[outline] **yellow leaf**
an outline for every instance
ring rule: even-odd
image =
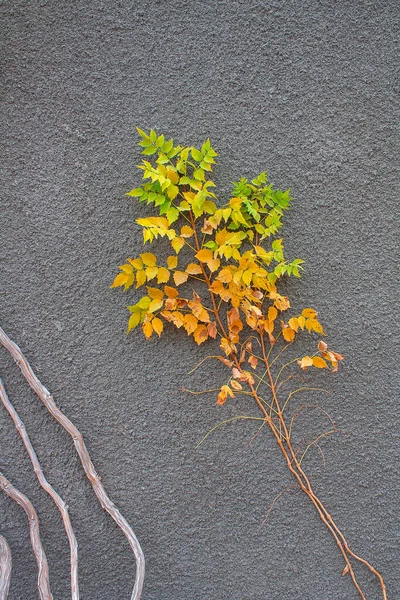
[[[306,318],[316,319],[318,313],[313,309],[311,308],[306,308],[302,311],[302,315]]]
[[[315,319],[316,320],[312,320],[312,328],[316,333],[320,333],[324,335],[325,335],[325,332],[324,332],[321,324]]]
[[[147,286],[148,296],[152,299],[162,299],[164,296],[164,292],[161,290],[157,288]]]
[[[226,402],[227,398],[227,394],[226,391],[222,391],[222,388],[221,390],[217,397],[217,405],[222,405]]]
[[[298,332],[299,326],[298,319],[294,317],[292,317],[288,322],[289,327],[291,327],[294,331]]]
[[[184,245],[185,243],[184,239],[181,237],[175,237],[171,242],[172,247],[175,251],[178,254]]]
[[[168,256],[167,261],[168,266],[170,269],[174,269],[176,268],[178,263],[178,259],[177,256]]]
[[[273,306],[270,306],[268,310],[268,320],[273,322],[276,318],[278,314],[278,313],[277,309]]]
[[[322,358],[318,356],[314,356],[312,360],[313,365],[318,368],[328,368],[328,366],[325,360]]]
[[[148,308],[148,312],[153,313],[162,308],[163,304],[163,300],[159,299],[155,299],[153,300],[152,300]]]
[[[306,320],[304,316],[302,315],[297,318],[297,319],[299,327],[300,327],[303,331],[306,323]]]
[[[310,356],[306,355],[308,356],[304,356],[301,360],[297,361],[300,367],[304,370],[308,369],[306,368],[313,365],[313,360]]]
[[[218,258],[214,259],[212,259],[207,261],[207,265],[211,272],[214,272],[219,268],[220,264],[220,259]]]
[[[122,270],[124,273],[129,274],[133,273],[133,266],[130,264],[126,264],[122,265],[118,265],[120,266],[118,268]]]
[[[191,263],[187,266],[186,270],[186,274],[187,273],[190,275],[202,274],[202,270],[199,264]]]
[[[200,262],[205,262],[205,263],[213,259],[213,255],[210,249],[203,249],[199,251],[198,251],[195,256]]]
[[[146,274],[144,270],[138,270],[136,274],[136,282],[137,280],[136,288],[138,288],[143,285],[146,281]]]
[[[282,329],[282,333],[285,340],[285,341],[290,342],[291,342],[294,340],[295,336],[295,331],[289,327],[286,327]]]
[[[224,283],[228,283],[232,281],[232,275],[231,271],[227,268],[223,268],[220,272],[216,278],[217,280],[222,282]]]
[[[163,330],[164,326],[162,321],[158,317],[154,317],[151,323],[151,324],[155,332],[160,336]]]
[[[109,287],[113,288],[117,287],[122,286],[126,283],[128,277],[126,273],[119,273],[115,278],[111,286]]]
[[[140,255],[140,256],[145,266],[150,267],[154,267],[156,264],[157,260],[155,255],[151,253],[144,253]]]
[[[140,323],[141,318],[141,314],[139,311],[134,313],[130,316],[128,323],[128,333],[133,329]]]
[[[129,258],[127,259],[134,268],[138,270],[143,268],[143,262],[140,258],[132,259]]]
[[[147,339],[149,339],[151,336],[153,332],[153,328],[151,322],[145,322],[143,325],[143,332]]]
[[[242,279],[245,285],[248,286],[251,284],[252,278],[252,271],[249,269],[248,269],[243,272]]]
[[[199,325],[193,333],[194,338],[197,344],[199,345],[207,340],[208,336],[207,326],[203,325]]]
[[[157,281],[159,284],[168,282],[169,278],[170,278],[170,274],[169,270],[164,267],[160,267],[158,271],[157,277]]]
[[[188,278],[188,274],[184,272],[180,271],[175,271],[173,275],[174,281],[177,286],[178,286],[186,282]]]
[[[198,321],[196,317],[194,315],[190,314],[186,314],[185,317],[185,323],[184,327],[188,334],[189,335],[195,331],[198,326]]]
[[[179,292],[176,289],[169,286],[164,286],[164,290],[167,297],[170,298],[176,298],[179,296]]]
[[[181,228],[181,234],[180,232],[181,237],[186,238],[190,238],[194,233],[194,229],[193,231],[192,227],[186,225]]]
[[[156,266],[152,267],[147,267],[145,271],[148,282],[149,281],[157,276],[158,271],[158,267],[154,267]]]
[[[166,174],[167,178],[171,180],[174,184],[178,183],[179,179],[179,176],[177,172],[170,167],[169,166],[166,170]]]

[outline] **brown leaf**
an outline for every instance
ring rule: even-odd
[[[236,391],[239,391],[243,389],[242,386],[237,380],[233,379],[232,379],[230,383],[231,387]]]
[[[258,364],[258,359],[253,355],[248,358],[248,363],[253,367],[251,368],[256,369]]]
[[[217,358],[224,364],[229,367],[231,368],[233,365],[233,361],[231,361],[223,357],[219,356]]]
[[[318,344],[318,350],[321,352],[326,352],[327,348],[327,344],[323,341],[321,339]]]

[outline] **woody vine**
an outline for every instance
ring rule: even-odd
[[[222,406],[231,396],[242,395],[246,404],[253,401],[259,409],[261,418],[272,434],[292,476],[314,507],[319,517],[333,537],[344,560],[343,575],[349,576],[362,599],[367,599],[359,583],[354,568],[357,563],[364,565],[375,575],[380,586],[383,600],[387,599],[385,583],[380,573],[365,559],[354,552],[339,527],[315,492],[302,462],[310,444],[302,454],[293,445],[293,420],[288,409],[293,395],[305,387],[282,393],[293,375],[286,375],[289,367],[301,370],[318,369],[335,372],[343,357],[321,339],[313,341],[314,348],[309,354],[284,362],[285,353],[303,335],[326,336],[315,308],[292,309],[289,298],[279,292],[281,281],[288,276],[300,277],[303,260],[297,259],[290,262],[285,258],[283,239],[277,235],[281,228],[284,212],[290,208],[291,197],[288,191],[277,190],[268,182],[266,172],[249,181],[244,177],[234,184],[233,192],[227,203],[221,206],[213,190],[215,185],[210,178],[217,154],[207,139],[200,148],[177,145],[152,130],[148,133],[138,129],[142,154],[152,159],[143,160],[139,168],[143,173],[143,184],[127,193],[150,206],[153,214],[135,221],[142,227],[144,242],[151,244],[159,238],[166,238],[172,250],[164,263],[153,252],[145,252],[121,265],[111,287],[122,287],[125,291],[134,286],[138,289],[146,285],[146,292],[137,303],[129,306],[128,332],[140,325],[147,339],[167,332],[169,324],[183,330],[199,345],[211,340],[219,347],[220,353],[214,357],[227,367],[227,378],[218,391],[217,404]]]

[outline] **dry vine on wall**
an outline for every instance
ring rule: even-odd
[[[135,220],[142,229],[144,243],[152,243],[159,238],[165,238],[171,245],[170,256],[160,261],[156,255],[147,251],[121,265],[111,287],[141,288],[146,284],[146,292],[138,302],[129,306],[128,332],[140,325],[146,338],[163,334],[171,325],[186,332],[198,345],[213,341],[217,351],[207,358],[221,361],[227,368],[226,380],[218,391],[217,404],[222,405],[233,396],[243,396],[244,407],[256,406],[259,411],[259,417],[243,416],[235,417],[260,420],[269,428],[297,485],[313,505],[319,517],[333,537],[343,558],[343,575],[349,577],[362,599],[367,600],[355,573],[354,563],[362,564],[375,575],[379,583],[383,600],[387,598],[385,583],[380,573],[366,560],[353,551],[337,523],[316,493],[304,467],[303,460],[309,449],[324,437],[337,431],[333,421],[321,407],[317,407],[330,421],[329,429],[301,449],[294,447],[293,435],[296,417],[307,405],[295,406],[299,394],[313,389],[303,385],[292,390],[293,383],[307,368],[336,372],[343,357],[320,338],[309,355],[284,360],[297,347],[296,342],[306,334],[326,336],[315,308],[292,309],[289,298],[279,291],[282,279],[292,276],[299,277],[303,261],[299,259],[289,261],[285,258],[283,238],[278,236],[284,213],[290,206],[290,191],[275,190],[264,172],[251,181],[242,178],[234,184],[233,192],[225,204],[219,203],[213,190],[215,185],[210,178],[217,154],[207,139],[200,148],[180,146],[151,130],[149,134],[138,128],[142,153],[146,158],[139,166],[143,176],[143,183],[126,194],[152,207],[152,214]]]
[[[85,473],[103,509],[110,515],[127,538],[136,560],[136,572],[134,588],[130,600],[140,600],[143,586],[145,565],[143,552],[132,528],[108,496],[99,476],[94,467],[80,432],[75,426],[58,408],[49,392],[38,379],[18,346],[0,329],[0,342],[11,355],[29,384],[51,415],[71,436]],[[70,566],[71,596],[72,600],[79,600],[78,567],[78,545],[65,502],[47,480],[33,447],[23,422],[8,397],[3,383],[0,378],[0,399],[13,421],[23,443],[41,487],[49,494],[59,510],[70,546]],[[53,596],[51,592],[48,565],[39,530],[39,521],[35,510],[30,500],[9,481],[4,475],[0,472],[0,489],[21,506],[27,515],[32,547],[38,567],[38,589],[41,600],[51,600]],[[11,568],[11,551],[5,539],[0,534],[0,600],[7,600],[10,582]]]

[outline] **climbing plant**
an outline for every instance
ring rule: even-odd
[[[354,563],[363,563],[378,579],[384,600],[387,596],[383,577],[368,561],[354,553],[340,529],[314,490],[302,462],[307,450],[324,435],[332,433],[336,428],[324,433],[306,447],[302,454],[293,446],[293,418],[289,409],[294,394],[309,389],[304,386],[287,392],[287,385],[295,375],[286,373],[293,367],[301,372],[310,369],[336,372],[343,357],[323,340],[325,333],[316,310],[311,307],[293,308],[288,296],[282,293],[281,282],[288,277],[300,277],[304,261],[300,259],[288,260],[285,256],[283,239],[280,234],[284,214],[291,206],[291,192],[275,189],[264,172],[250,180],[243,177],[233,184],[232,193],[226,203],[219,202],[214,191],[215,185],[211,178],[217,155],[208,139],[199,148],[178,145],[152,130],[148,133],[138,128],[142,153],[146,157],[139,166],[143,179],[142,184],[126,194],[149,206],[149,215],[135,220],[142,229],[144,243],[150,245],[161,237],[166,239],[170,252],[165,253],[165,243],[161,255],[147,251],[121,265],[111,287],[145,289],[144,293],[136,303],[129,305],[128,332],[140,326],[146,338],[166,333],[171,326],[182,330],[199,345],[211,341],[218,347],[214,357],[226,366],[227,374],[216,394],[216,403],[223,406],[232,396],[243,395],[246,405],[251,401],[259,408],[261,418],[274,437],[288,468],[298,485],[314,506],[320,518],[332,535],[344,559],[343,574],[350,577],[361,598],[366,599],[354,572]],[[296,346],[297,339],[311,336],[312,351],[284,362],[288,349]]]

